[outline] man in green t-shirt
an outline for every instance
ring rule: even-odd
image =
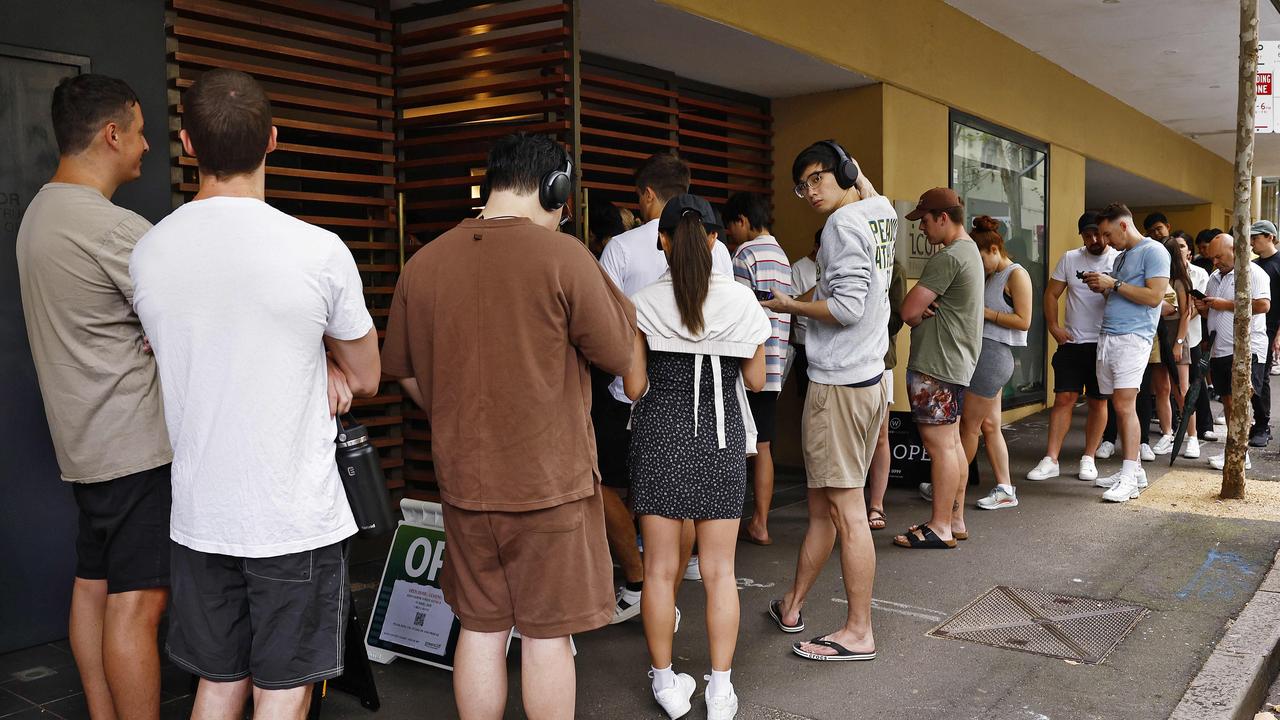
[[[930,245],[940,246],[927,263],[918,282],[903,301],[902,318],[912,328],[909,359],[907,366],[907,390],[918,430],[931,459],[931,479],[934,491],[932,517],[926,524],[911,528],[894,539],[896,545],[911,548],[952,548],[968,536],[962,520],[953,526],[953,513],[963,504],[967,477],[967,465],[958,426],[964,390],[970,381],[981,349],[985,282],[983,265],[977,246],[965,231],[963,203],[950,188],[935,188],[924,193],[907,219],[918,222]]]

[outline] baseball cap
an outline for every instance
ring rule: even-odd
[[[700,218],[707,233],[720,232],[723,228],[718,215],[706,200],[698,196],[690,194],[681,194],[668,201],[660,215],[658,227],[659,231],[670,233],[675,229],[683,216],[689,213],[694,213]]]
[[[1098,217],[1099,213],[1092,211],[1087,211],[1080,216],[1078,223],[1078,232],[1082,234],[1088,229],[1098,229]]]
[[[1255,235],[1265,234],[1273,237],[1277,236],[1277,228],[1275,224],[1268,220],[1261,220],[1252,224],[1250,232],[1250,236]]]
[[[935,212],[957,207],[963,207],[963,203],[957,194],[952,189],[944,187],[937,187],[929,190],[922,194],[915,209],[906,215],[906,219],[913,221],[918,221],[928,212]]]

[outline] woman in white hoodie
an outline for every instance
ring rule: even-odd
[[[707,201],[687,194],[669,200],[659,220],[659,244],[668,257],[669,273],[634,296],[639,329],[631,368],[624,377],[624,389],[633,402],[630,465],[633,504],[645,543],[642,614],[651,661],[652,688],[656,701],[673,720],[689,712],[696,683],[689,674],[676,674],[672,666],[676,586],[684,570],[681,560],[681,531],[685,520],[694,520],[707,604],[707,623],[712,667],[705,699],[710,720],[733,719],[739,703],[729,678],[740,620],[734,558],[746,482],[746,455],[755,451],[755,428],[746,402],[745,389],[760,390],[765,382],[764,344],[773,331],[753,292],[730,277],[712,273],[712,250],[720,227]]]

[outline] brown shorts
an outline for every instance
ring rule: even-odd
[[[612,587],[612,569],[605,531],[602,497],[598,484],[594,496],[548,508],[524,512],[467,511],[445,504],[444,525],[447,540],[441,585],[445,598],[465,629],[477,632],[500,632],[516,627],[522,635],[534,638],[554,638],[596,629],[611,622],[616,602]]]
[[[887,409],[886,382],[858,388],[828,385],[810,380],[801,421],[801,431],[808,488],[860,488],[865,486],[867,475]]]

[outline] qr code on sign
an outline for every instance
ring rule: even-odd
[[[419,627],[424,626],[426,613],[424,612],[416,612],[414,620],[414,626]]]

